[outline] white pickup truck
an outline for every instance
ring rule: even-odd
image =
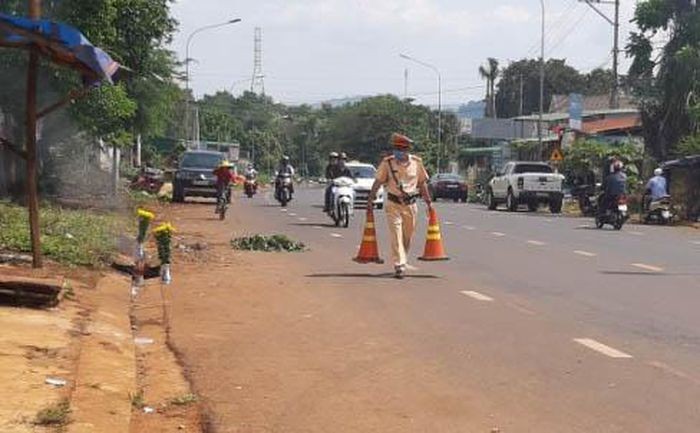
[[[522,204],[527,204],[529,211],[536,211],[540,204],[547,204],[551,212],[556,214],[561,212],[563,199],[563,192],[562,188],[565,177],[555,172],[546,162],[509,162],[495,177],[491,179],[487,188],[487,205],[490,210],[495,210],[499,203],[505,203],[508,210],[514,212]]]

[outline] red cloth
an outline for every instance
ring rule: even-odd
[[[236,183],[236,177],[232,170],[228,168],[222,167],[218,167],[220,168],[215,169],[213,173],[217,178],[217,185],[227,185],[230,183]]]

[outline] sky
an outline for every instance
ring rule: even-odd
[[[262,27],[263,41],[262,61],[266,93],[278,101],[290,104],[313,103],[340,98],[391,93],[400,96],[405,95],[405,70],[408,69],[408,95],[427,105],[437,105],[437,75],[433,70],[400,58],[401,52],[434,66],[442,73],[443,105],[454,105],[484,98],[485,86],[478,74],[478,68],[489,57],[495,57],[503,64],[526,57],[539,58],[541,12],[539,0],[253,0],[243,1],[221,0],[175,0],[172,12],[181,25],[171,47],[183,61],[187,37],[198,28],[236,18],[243,19],[240,23],[202,32],[193,37],[190,47],[191,69],[191,86],[197,96],[227,89],[237,95],[249,88],[253,71],[254,27]],[[577,0],[544,0],[546,13],[546,58],[565,58],[569,64],[583,71],[612,65],[613,27],[584,3]],[[635,29],[631,21],[637,0],[621,0],[621,48],[625,46],[629,33]],[[621,73],[626,72],[630,61],[621,54]],[[612,18],[614,7],[600,4],[600,9]]]

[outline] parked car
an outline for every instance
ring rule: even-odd
[[[551,166],[544,162],[509,162],[495,177],[490,180],[487,191],[487,205],[490,210],[495,210],[498,204],[505,203],[508,210],[514,212],[522,204],[527,204],[529,211],[536,211],[540,204],[547,204],[552,213],[561,213],[563,201],[563,183],[565,178],[562,174],[555,173]]]
[[[355,193],[355,207],[360,208],[367,207],[368,196],[375,179],[376,169],[372,164],[363,163],[352,161],[354,162],[348,162],[346,165],[357,181],[354,185]],[[382,209],[384,204],[384,193],[383,188],[378,191],[377,196],[374,202],[374,207],[378,209]]]
[[[183,154],[173,182],[173,202],[179,203],[184,202],[187,197],[216,197],[216,179],[212,172],[225,158],[224,153],[213,151],[198,151],[188,151]]]
[[[460,201],[466,204],[468,197],[468,187],[466,182],[460,175],[445,173],[435,175],[429,180],[428,187],[431,197],[435,200],[442,198],[451,199],[455,202]]]

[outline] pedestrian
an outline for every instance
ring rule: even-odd
[[[427,184],[429,177],[421,159],[409,153],[413,142],[410,138],[395,132],[390,139],[394,149],[392,155],[384,158],[380,164],[367,203],[373,203],[380,187],[384,186],[386,191],[385,210],[390,234],[392,255],[396,279],[402,279],[405,275],[407,264],[407,257],[415,230],[417,219],[417,198],[422,197],[426,204],[429,213],[433,207]]]

